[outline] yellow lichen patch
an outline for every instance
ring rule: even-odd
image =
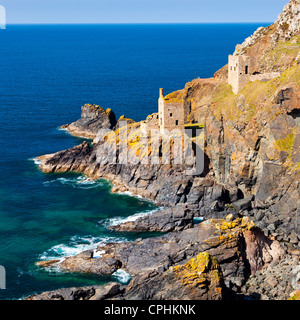
[[[184,285],[192,285],[198,287],[205,286],[208,278],[212,282],[218,287],[222,279],[222,273],[218,263],[217,259],[211,256],[210,254],[204,252],[199,254],[194,258],[192,258],[189,262],[184,265],[174,267],[173,270],[177,277],[179,277],[181,281]],[[221,290],[221,286],[220,288],[219,292]]]
[[[287,300],[295,300],[299,301],[300,299],[300,290],[296,290],[298,291],[295,291],[291,294],[289,299]]]
[[[231,221],[222,220],[222,222],[221,223],[217,223],[216,226],[217,229],[222,231],[231,230],[235,228],[238,228],[250,230],[255,226],[254,222],[252,221],[247,217],[242,217],[244,218],[236,218],[235,220]]]
[[[177,90],[179,91],[175,91],[171,93],[164,97],[164,100],[167,102],[183,102],[184,100],[184,94],[183,90]]]
[[[291,152],[293,147],[295,138],[294,133],[290,133],[292,134],[288,134],[285,138],[277,140],[274,145],[275,148],[279,151],[285,151],[289,153]]]
[[[108,108],[107,108],[105,112],[108,117],[112,112],[112,109]]]

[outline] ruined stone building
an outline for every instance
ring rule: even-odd
[[[232,87],[233,93],[236,94],[250,81],[250,75],[251,77],[250,70],[251,66],[250,65],[250,59],[248,56],[238,55],[229,55],[228,72],[228,82]]]
[[[184,120],[184,101],[179,99],[168,99],[163,96],[163,89],[160,89],[159,93],[158,106],[158,112],[148,116],[146,120],[141,122],[141,129],[144,134],[148,133],[152,130],[157,130],[162,134],[171,133],[175,129],[182,131],[184,131],[185,127]]]
[[[166,133],[168,131],[170,132],[175,129],[184,130],[184,101],[180,100],[173,99],[171,100],[164,98],[163,93],[163,89],[160,89],[158,104],[159,114],[159,127],[162,134]]]

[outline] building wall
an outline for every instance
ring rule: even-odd
[[[228,82],[232,87],[233,92],[236,94],[250,81],[250,75],[251,69],[250,60],[248,56],[233,55],[229,55],[228,72]]]
[[[171,132],[173,129],[178,129],[182,131],[184,130],[184,109],[183,102],[175,102],[163,101],[165,102],[161,102],[160,115],[160,131],[165,134],[165,130],[167,130]]]
[[[159,117],[159,122],[160,132],[164,134],[167,130],[170,132],[175,129],[180,129],[178,130],[184,131],[184,101],[177,101],[165,99],[163,96],[163,91],[164,90],[160,89],[160,96],[158,101]]]

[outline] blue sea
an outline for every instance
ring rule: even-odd
[[[2,140],[0,163],[0,264],[6,268],[6,290],[0,290],[0,299],[21,299],[31,294],[66,287],[100,284],[113,280],[126,281],[118,274],[106,277],[64,273],[54,268],[44,269],[36,267],[35,262],[50,259],[59,259],[110,241],[130,241],[137,238],[151,236],[146,234],[119,234],[108,230],[107,226],[132,216],[147,214],[156,209],[152,202],[126,194],[111,194],[109,181],[90,181],[83,176],[74,174],[42,174],[34,160],[37,156],[69,148],[82,142],[82,139],[76,138],[59,129],[60,125],[72,122],[79,118],[82,104],[89,103],[112,108],[118,117],[122,115],[139,121],[157,110],[158,91],[161,86],[166,93],[183,88],[185,83],[199,77],[203,78],[213,76],[214,72],[226,64],[228,55],[234,51],[236,43],[240,43],[260,26],[267,26],[268,23],[255,24],[129,25],[8,25],[6,30],[0,30],[0,131]]]

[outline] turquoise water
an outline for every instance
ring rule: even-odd
[[[41,173],[32,159],[40,155],[66,149],[83,141],[57,129],[61,125],[77,120],[80,116],[80,107],[85,103],[93,103],[112,108],[118,117],[123,114],[136,120],[142,120],[149,114],[157,110],[158,88],[163,87],[167,93],[184,87],[185,83],[197,77],[211,77],[214,72],[227,63],[227,56],[234,51],[235,45],[241,42],[262,24],[210,24],[206,25],[156,25],[8,26],[6,30],[0,30],[0,133],[2,138],[0,164],[0,264],[7,269],[7,290],[0,290],[0,299],[18,299],[33,293],[64,287],[97,284],[109,281],[114,277],[104,277],[62,273],[55,270],[37,269],[35,262],[45,259],[62,258],[108,241],[129,241],[138,237],[150,235],[113,233],[106,227],[116,220],[151,211],[155,206],[148,201],[126,195],[111,194],[109,182],[103,181],[90,182],[81,176],[72,174],[58,175],[46,175]]]

